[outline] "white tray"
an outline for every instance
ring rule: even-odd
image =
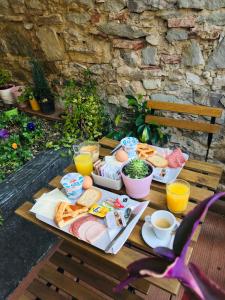
[[[35,213],[36,217],[40,220],[64,232],[73,236],[69,231],[70,225],[60,228],[55,224],[54,220],[55,211],[56,207],[63,197],[63,201],[65,201],[65,196],[57,188],[49,193],[47,193],[40,198],[40,200],[37,199],[37,201],[31,209],[30,212]],[[122,247],[126,241],[149,203],[149,201],[139,202],[131,199],[126,195],[122,195],[128,198],[127,206],[123,209],[129,208],[128,207],[132,208],[133,212],[136,216],[132,220],[123,232],[115,241],[113,245],[107,253],[116,254]],[[117,235],[121,228],[111,229],[108,228],[106,233],[95,243],[91,245],[95,247],[100,249],[104,251],[109,243]],[[103,189],[98,189],[102,192],[102,196],[98,203],[100,203],[110,198],[114,198],[123,197],[113,193],[112,193]],[[66,200],[71,203],[69,199]],[[104,223],[104,219],[101,221]]]
[[[154,167],[153,176],[153,180],[166,184],[176,180],[176,179],[183,168],[185,164],[185,163],[179,168],[168,168],[170,167],[164,168],[158,168]],[[167,148],[163,148],[150,145],[155,148],[159,154],[165,153],[169,154],[173,151],[171,149]],[[182,152],[186,161],[188,160],[189,156],[188,154]],[[160,175],[163,169],[165,169],[166,173],[165,177]],[[116,152],[115,150],[120,147],[120,144],[115,147],[113,151],[114,153]]]

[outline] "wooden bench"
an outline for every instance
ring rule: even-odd
[[[146,123],[153,122],[159,125],[194,131],[198,131],[208,133],[207,150],[205,160],[207,161],[209,151],[212,140],[213,134],[220,132],[221,126],[216,124],[216,118],[220,118],[222,115],[223,109],[212,107],[195,105],[187,104],[180,104],[164,102],[161,102],[150,100],[148,102],[148,108],[151,109],[151,114],[146,116]],[[210,123],[206,122],[190,120],[171,118],[162,116],[154,115],[158,111],[163,112],[178,113],[184,115],[192,116],[195,115],[203,117],[210,117]]]

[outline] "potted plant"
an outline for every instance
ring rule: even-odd
[[[34,87],[34,95],[35,97],[38,101],[40,105],[41,109],[41,111],[47,114],[52,114],[55,110],[54,101],[54,97],[44,73],[43,67],[39,61],[35,59],[32,59],[31,63],[32,67],[32,72]]]
[[[10,72],[4,69],[0,68],[0,96],[1,98],[5,104],[12,104],[14,103],[14,99],[12,91],[13,86],[14,85],[10,83],[12,79],[12,76]]]
[[[28,102],[25,93],[25,88],[23,86],[19,86],[14,88],[12,92],[16,100],[18,107],[22,108],[26,108],[28,106]]]
[[[137,158],[130,160],[128,163],[123,166],[122,171],[121,173],[124,184],[125,185],[127,194],[131,197],[137,199],[143,198],[147,196],[150,190],[150,186],[153,178],[153,167],[148,163],[147,162]]]
[[[40,106],[37,100],[35,99],[32,87],[26,87],[25,92],[24,90],[25,98],[28,100],[33,111],[38,111],[40,110]]]

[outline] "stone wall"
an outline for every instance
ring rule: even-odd
[[[35,55],[44,60],[47,72],[50,76],[78,77],[83,68],[89,67],[96,76],[98,81],[103,99],[108,103],[125,106],[127,102],[124,94],[142,94],[147,95],[156,100],[183,103],[192,103],[225,107],[225,1],[219,0],[91,0],[0,0],[0,64],[12,70],[15,77],[23,81],[30,81],[29,56]],[[186,139],[177,131],[180,137],[193,153],[198,156],[205,156],[206,141],[205,136],[198,134]],[[225,163],[225,138],[222,134],[215,137],[213,147],[210,155]],[[224,115],[221,123],[224,124]],[[172,141],[178,140],[176,136]]]

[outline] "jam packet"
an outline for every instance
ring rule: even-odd
[[[123,227],[126,226],[126,220],[122,211],[121,211],[113,210],[115,211],[108,212],[105,218],[108,229],[109,228]]]

